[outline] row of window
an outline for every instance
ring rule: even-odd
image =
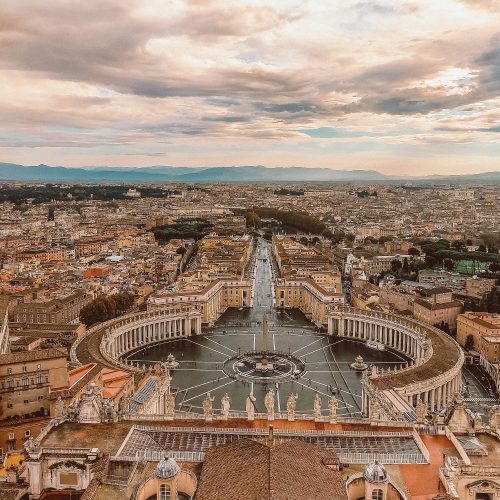
[[[23,365],[22,370],[24,372],[28,372],[28,367],[27,365]],[[10,367],[8,368],[7,369],[7,374],[12,374],[12,368]],[[37,370],[41,370],[41,364],[37,364]]]
[[[31,385],[35,384],[40,385],[48,382],[48,377],[41,374],[37,374],[36,377],[31,379]],[[17,380],[17,387],[21,387],[25,388],[30,386],[30,380],[28,376],[23,376],[22,378]],[[15,382],[13,378],[8,378],[5,384],[5,388],[10,389],[14,389],[15,385]],[[4,388],[4,384],[2,382],[2,388]]]

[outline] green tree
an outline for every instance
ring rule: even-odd
[[[122,314],[130,308],[134,302],[134,296],[127,292],[123,292],[107,296],[100,295],[83,307],[80,312],[80,321],[89,327],[97,323],[109,320]]]
[[[402,268],[402,263],[397,259],[393,259],[391,262],[391,271],[394,273],[398,273]]]
[[[453,260],[449,258],[445,258],[443,262],[444,267],[449,271],[453,271],[455,267],[455,264]]]
[[[474,338],[472,334],[470,334],[466,336],[464,348],[468,351],[471,351],[474,347]]]
[[[417,248],[413,247],[410,247],[408,251],[408,254],[413,257],[418,256],[420,256],[420,252]]]

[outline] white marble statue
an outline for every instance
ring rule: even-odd
[[[336,419],[337,415],[338,402],[334,395],[333,396],[329,398],[328,405],[329,409],[330,421],[334,421]]]
[[[273,389],[271,388],[266,394],[264,401],[267,412],[267,415],[269,420],[273,420],[274,419],[275,409],[275,394]]]
[[[226,419],[227,419],[229,415],[231,400],[231,399],[226,392],[223,397],[221,399],[221,414],[225,420]]]
[[[291,421],[295,420],[295,418],[296,402],[298,398],[298,394],[292,394],[294,393],[290,394],[287,400],[287,417],[289,421]]]
[[[172,393],[168,392],[164,394],[165,411],[165,415],[170,418],[174,418],[175,404],[175,397]]]
[[[316,393],[314,401],[314,416],[316,420],[321,419],[322,415],[322,402],[321,398],[318,393]]]
[[[213,405],[214,397],[212,397],[210,393],[209,391],[206,395],[205,399],[203,401],[203,409],[205,417],[207,420],[211,420],[213,417]]]
[[[416,413],[417,423],[421,424],[425,423],[425,420],[428,412],[427,405],[419,398],[416,405]]]
[[[256,400],[255,396],[253,394],[249,394],[246,398],[246,405],[245,403],[246,408],[247,418],[249,420],[254,420],[255,412],[255,407],[254,403]]]
[[[55,406],[55,414],[56,418],[62,418],[65,414],[65,406],[64,402],[61,397],[62,396],[58,396]]]

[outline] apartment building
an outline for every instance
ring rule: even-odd
[[[20,417],[48,416],[50,411],[50,404],[48,398],[51,391],[68,385],[67,350],[59,348],[29,351],[0,355],[0,393],[1,397],[0,414],[0,419]]]
[[[462,303],[453,299],[452,291],[446,288],[437,288],[420,290],[421,297],[416,298],[414,302],[413,314],[418,319],[433,325],[445,323],[452,330],[456,329],[457,317],[462,312]]]
[[[24,301],[18,304],[14,309],[13,317],[15,322],[36,324],[41,323],[59,323],[66,324],[78,321],[80,310],[93,299],[92,295],[82,290],[78,290],[64,295],[57,295],[54,297],[47,297],[36,295],[32,298],[24,297]]]
[[[472,335],[473,341],[473,349],[481,354],[489,363],[497,363],[500,359],[500,315],[483,312],[467,312],[457,316],[457,341],[464,347],[468,336]]]

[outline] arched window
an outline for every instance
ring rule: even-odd
[[[372,493],[372,500],[383,500],[384,498],[383,491],[380,489],[374,489]]]
[[[165,484],[162,484],[161,483],[160,488],[159,500],[170,500],[171,498],[169,485]]]

